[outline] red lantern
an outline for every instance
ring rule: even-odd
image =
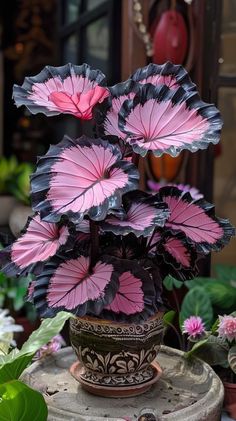
[[[186,24],[182,15],[177,10],[171,9],[163,12],[158,22],[154,31],[153,40],[153,45],[154,51],[153,58],[153,62],[158,64],[162,64],[169,60],[173,63],[178,64],[183,63],[187,53],[188,45],[188,34]]]

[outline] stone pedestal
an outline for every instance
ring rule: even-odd
[[[197,359],[188,362],[181,351],[162,346],[158,357],[158,361],[163,371],[162,377],[149,391],[140,396],[120,399],[98,397],[91,395],[82,389],[80,385],[70,374],[68,370],[70,366],[77,358],[71,348],[66,348],[57,353],[54,357],[47,357],[46,361],[33,363],[24,373],[22,379],[34,388],[43,392],[49,408],[49,414],[48,421],[101,421],[105,419],[108,421],[137,420],[140,412],[145,408],[153,408],[156,412],[158,421],[219,421],[221,417],[221,411],[223,400],[223,385],[210,366]]]

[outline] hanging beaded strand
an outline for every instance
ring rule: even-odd
[[[147,57],[152,57],[153,55],[153,46],[151,37],[144,22],[142,11],[142,5],[140,1],[141,0],[133,0],[133,21],[138,32],[139,37],[141,38],[144,44],[146,52]]]

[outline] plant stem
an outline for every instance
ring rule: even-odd
[[[171,323],[168,322],[168,324],[174,331],[177,337],[180,347],[181,350],[184,351],[185,351],[184,339],[183,341],[182,338],[176,327]]]
[[[90,268],[91,270],[96,261],[97,255],[98,257],[99,243],[99,238],[98,234],[99,228],[96,222],[90,219],[90,231],[91,241],[90,260]]]
[[[134,152],[132,154],[132,163],[138,168],[139,161],[140,157],[140,155]]]
[[[152,248],[151,244],[155,234],[156,230],[154,229],[150,238],[147,244],[147,246],[146,246],[148,251]]]
[[[179,316],[180,314],[180,308],[177,296],[175,291],[173,288],[172,292],[176,306],[176,307],[178,314]]]

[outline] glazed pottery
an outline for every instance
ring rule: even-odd
[[[25,226],[29,216],[32,216],[33,214],[31,207],[19,204],[15,206],[10,215],[9,222],[9,226],[11,230],[11,231],[15,237],[18,237],[20,233]]]
[[[159,351],[163,336],[162,312],[157,314],[142,324],[132,324],[112,322],[112,321],[86,317],[80,318],[72,318],[70,321],[70,338],[72,346],[79,359],[80,364],[74,364],[71,368],[71,373],[82,385],[85,389],[94,394],[103,396],[122,397],[132,396],[143,393],[159,378],[161,372],[160,368],[156,363],[152,364]]]
[[[236,384],[234,383],[223,382],[224,386],[225,393],[224,400],[224,407],[229,414],[232,419],[236,420]]]
[[[0,216],[0,226],[6,226],[8,225],[9,217],[12,211],[16,205],[17,203],[16,199],[12,196],[8,195],[3,195],[1,196],[0,197],[0,209],[1,207]]]

